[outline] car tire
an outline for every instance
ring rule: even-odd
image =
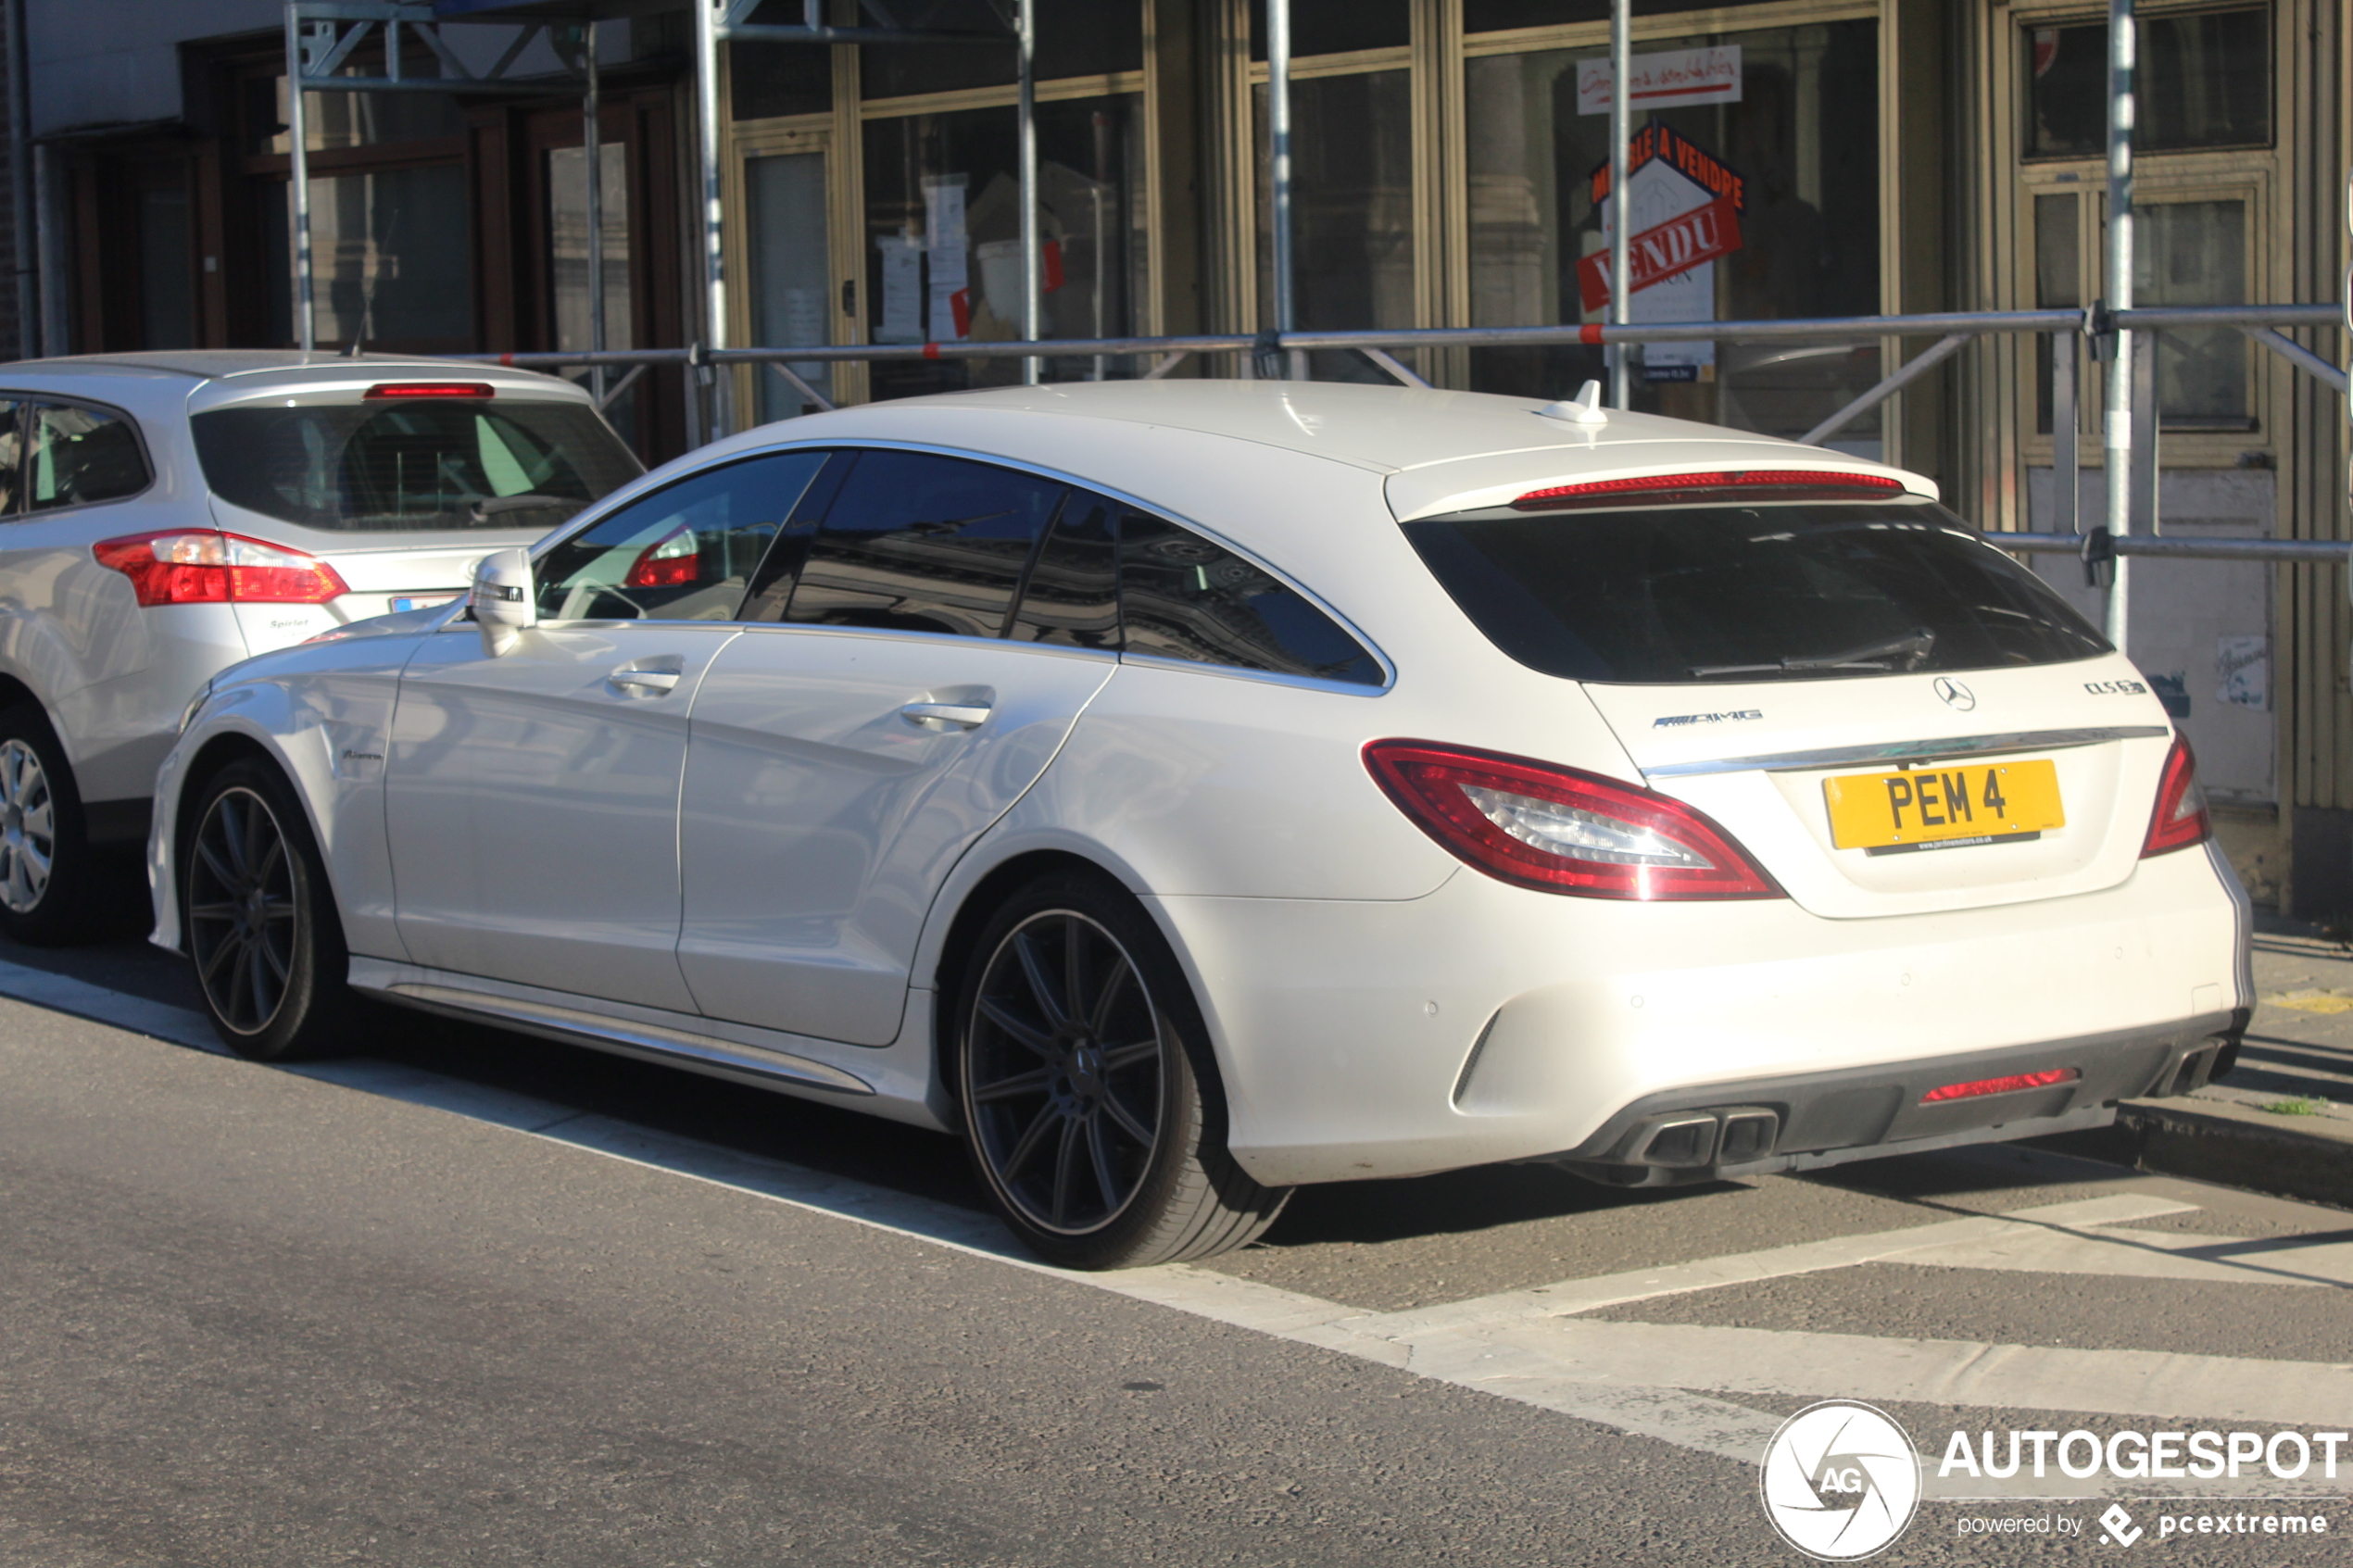
[[[39,703],[27,701],[0,710],[0,934],[27,946],[54,947],[86,941],[98,933],[107,893],[122,879],[101,874],[109,869],[89,842],[78,787],[65,752]]]
[[[1096,1271],[1205,1258],[1245,1245],[1275,1222],[1291,1189],[1263,1186],[1242,1171],[1226,1148],[1226,1114],[1216,1070],[1195,1000],[1167,944],[1136,899],[1107,879],[1058,873],[1029,883],[998,907],[978,934],[955,991],[950,1057],[967,1149],[1001,1217],[1029,1248],[1055,1265]]]
[[[278,769],[250,757],[230,763],[206,781],[185,820],[191,826],[180,854],[182,931],[206,1010],[220,1038],[238,1055],[259,1060],[285,1060],[333,1053],[353,1046],[365,1021],[364,1009],[346,983],[348,956],[328,879],[302,807]]]

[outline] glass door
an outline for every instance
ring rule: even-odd
[[[741,169],[750,251],[746,275],[750,346],[776,347],[826,345],[833,341],[828,162],[822,137],[809,136],[746,156]],[[821,405],[773,366],[762,365],[752,373],[753,408],[761,423],[821,410]],[[791,363],[791,373],[828,403],[837,402],[833,367],[820,360]]]
[[[585,352],[595,346],[590,286],[588,163],[585,145],[549,147],[544,152],[554,347],[560,351]],[[600,143],[598,149],[601,269],[603,288],[604,349],[636,347],[633,302],[633,255],[628,148],[617,143]],[[639,384],[631,384],[614,396],[605,412],[626,441],[638,445]],[[608,372],[607,385],[619,382],[621,372]]]

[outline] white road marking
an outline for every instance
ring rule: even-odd
[[[1450,1307],[1384,1315],[1183,1264],[1099,1274],[1058,1270],[1029,1258],[988,1215],[673,1135],[551,1102],[379,1060],[349,1058],[290,1069],[320,1081],[467,1117],[639,1166],[761,1197],[1083,1286],[1490,1394],[1743,1463],[1756,1463],[1780,1418],[1692,1388],[2183,1418],[2183,1411],[2279,1424],[2341,1424],[2353,1403],[2353,1367],[2311,1363],[1803,1334],[1705,1326],[1593,1322],[1570,1315],[1602,1304],[1830,1268],[1928,1248],[1968,1252],[2045,1226],[2088,1226],[2196,1207],[2145,1195],[2124,1194],[1561,1285],[1454,1305],[1478,1310],[1449,1318]],[[225,1054],[201,1014],[0,960],[0,994],[216,1054]],[[1926,1497],[1945,1500],[2119,1496],[2116,1482],[1939,1479],[1930,1453]],[[2134,1496],[2258,1497],[2339,1496],[2353,1484],[2353,1464],[2340,1479],[2145,1482]],[[2217,1237],[2183,1237],[2186,1243],[2215,1248]]]
[[[1925,1266],[2256,1285],[2353,1286],[2353,1242],[2326,1242],[2300,1236],[2250,1239],[2116,1227],[2083,1236],[2061,1229],[2019,1232],[1984,1241],[1891,1254],[1886,1261]]]
[[[1955,1261],[1971,1256],[1973,1249],[2011,1237],[2041,1234],[2045,1227],[2085,1226],[2149,1218],[2193,1210],[2198,1206],[2148,1194],[2120,1194],[2025,1209],[2004,1215],[1971,1216],[1927,1225],[1839,1237],[1506,1292],[1401,1314],[1401,1326],[1417,1331],[1461,1328],[1586,1311],[1612,1305],[1857,1265],[1930,1248]]]

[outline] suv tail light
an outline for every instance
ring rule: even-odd
[[[170,530],[124,536],[100,542],[92,547],[97,562],[131,577],[141,607],[223,602],[301,604],[323,604],[349,591],[333,567],[310,556],[242,536],[208,530]]]
[[[699,572],[700,545],[692,529],[682,526],[643,549],[625,576],[623,586],[631,588],[654,588],[689,586],[697,582]]]
[[[1522,759],[1422,742],[1391,739],[1371,742],[1363,754],[1374,779],[1410,819],[1450,851],[1492,877],[1516,885],[1560,894],[1641,900],[1739,899],[1783,897],[1781,890],[1725,833],[1701,813],[1664,795],[1576,771]]]
[[[2161,774],[2155,809],[2141,853],[2143,859],[2205,842],[2211,834],[2210,819],[2202,792],[2195,779],[2195,759],[2185,737],[2176,734]]]

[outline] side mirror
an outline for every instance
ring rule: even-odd
[[[531,562],[527,550],[516,547],[488,555],[474,569],[470,604],[481,634],[486,658],[501,657],[514,648],[522,632],[537,625],[536,602]]]

